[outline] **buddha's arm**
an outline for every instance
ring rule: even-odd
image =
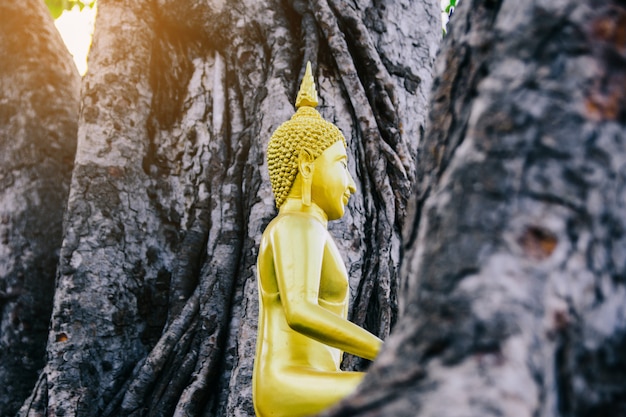
[[[322,262],[327,231],[305,218],[291,218],[272,232],[272,245],[274,264],[281,300],[287,321],[291,328],[318,341],[358,356],[373,360],[379,352],[382,341],[367,331],[318,305],[318,299]]]

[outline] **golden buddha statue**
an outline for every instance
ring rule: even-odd
[[[378,355],[382,340],[347,320],[349,289],[347,272],[337,247],[327,229],[327,221],[341,218],[351,195],[357,190],[348,169],[345,139],[337,127],[323,119],[316,109],[317,96],[309,62],[296,102],[297,113],[274,132],[269,142],[267,155],[271,183],[279,212],[263,233],[257,263],[257,276],[260,296],[258,335],[253,377],[253,401],[257,417],[287,417],[308,416],[328,408],[352,392],[362,379],[364,373],[340,371],[343,351],[372,360]]]

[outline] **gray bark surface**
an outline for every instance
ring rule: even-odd
[[[1,2],[0,7],[0,416],[13,416],[34,387],[39,370],[45,365],[45,350],[54,289],[55,272],[62,238],[62,220],[67,198],[76,141],[80,77],[46,7],[39,1]]]
[[[316,0],[287,2],[275,0],[201,1],[99,1],[96,31],[82,90],[77,152],[69,199],[47,351],[48,360],[35,388],[18,415],[115,416],[252,416],[251,376],[256,338],[257,295],[254,271],[260,234],[276,212],[265,164],[265,147],[273,130],[293,114],[293,103],[306,60],[313,62],[322,116],[340,126],[349,144],[350,169],[360,188],[343,220],[330,227],[348,266],[354,296],[351,319],[384,338],[397,318],[397,300],[402,221],[415,174],[416,144],[421,140],[426,120],[426,98],[431,85],[430,71],[441,34],[437,2]],[[361,369],[368,365],[353,358],[345,360],[345,369]]]
[[[413,217],[407,220],[407,238],[402,270],[401,319],[356,394],[325,416],[626,416],[626,209],[624,204],[626,156],[626,6],[620,1],[463,1],[456,11],[437,64],[427,134],[419,146],[418,178]]]

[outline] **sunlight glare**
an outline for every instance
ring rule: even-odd
[[[84,7],[82,12],[77,5],[72,10],[63,12],[55,21],[55,25],[60,33],[62,38],[73,57],[76,65],[81,76],[84,75],[87,69],[87,56],[91,43],[95,20],[96,12],[96,7]]]

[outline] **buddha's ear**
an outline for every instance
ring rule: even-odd
[[[302,148],[299,154],[298,161],[298,169],[301,175],[304,179],[308,179],[312,177],[314,166],[313,164],[315,159],[309,149],[305,148]]]
[[[301,198],[303,206],[311,206],[311,190],[314,167],[314,158],[311,152],[306,148],[302,148],[298,157],[298,168],[301,178]]]

